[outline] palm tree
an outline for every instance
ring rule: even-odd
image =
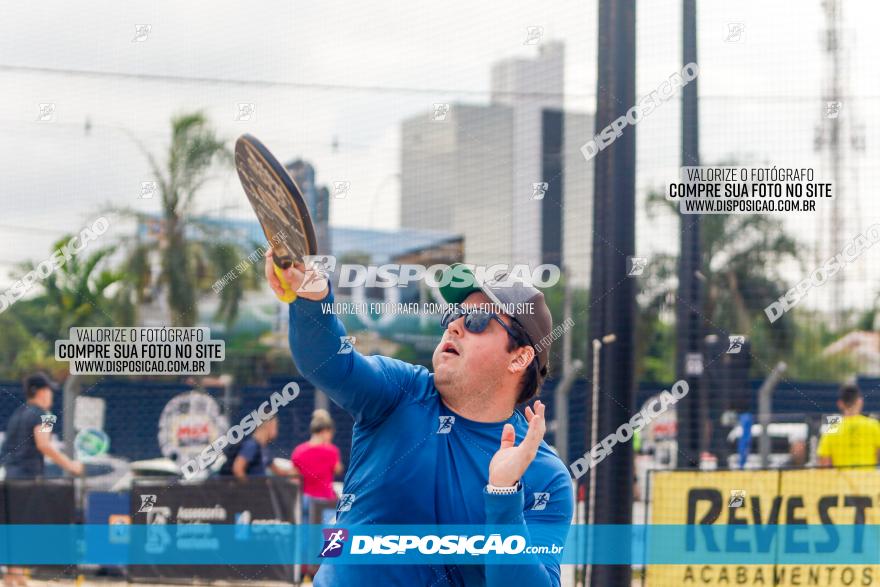
[[[161,194],[163,233],[164,237],[160,244],[161,267],[160,282],[167,287],[167,302],[172,314],[172,324],[176,326],[194,326],[197,313],[196,304],[199,277],[193,270],[195,264],[192,249],[187,241],[186,227],[193,210],[195,195],[208,179],[208,171],[217,159],[229,159],[229,153],[220,139],[210,127],[204,113],[196,112],[174,117],[171,122],[172,136],[165,167],[160,166],[155,157],[147,153],[148,160]]]
[[[124,278],[122,273],[106,267],[108,258],[113,252],[108,248],[103,248],[83,258],[75,256],[45,280],[45,295],[37,299],[44,307],[44,317],[52,329],[62,334],[69,332],[69,328],[75,326],[125,326],[131,324],[123,317],[130,316],[131,304],[122,296],[113,297],[113,290],[121,291],[118,286],[113,288],[114,284],[121,284]]]
[[[227,165],[231,162],[231,153],[212,128],[203,113],[196,112],[177,116],[171,119],[171,140],[164,163],[141,145],[142,150],[147,158],[161,195],[162,216],[160,230],[158,275],[153,275],[150,258],[155,243],[135,237],[128,245],[129,254],[126,268],[134,288],[137,306],[152,299],[151,284],[156,283],[164,293],[174,326],[193,326],[197,318],[197,300],[202,293],[210,291],[213,283],[233,268],[259,244],[247,250],[230,240],[222,226],[194,217],[196,194],[211,178],[211,172],[216,164]],[[228,282],[219,292],[220,302],[215,318],[224,321],[228,327],[235,321],[245,290],[258,286],[261,265]],[[144,214],[119,209],[115,211],[137,218],[141,222],[152,220]]]

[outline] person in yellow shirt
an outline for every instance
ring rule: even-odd
[[[820,440],[817,451],[820,466],[848,467],[855,466],[876,466],[880,457],[880,423],[875,419],[861,415],[864,401],[861,391],[855,383],[847,383],[841,387],[837,404],[843,416],[842,421],[829,427]]]

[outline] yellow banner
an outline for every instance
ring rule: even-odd
[[[850,470],[812,469],[792,471],[657,472],[652,477],[651,524],[861,524],[880,524],[880,471],[873,469]],[[880,586],[880,566],[824,564],[817,553],[815,564],[793,565],[649,565],[646,570],[646,587],[667,587],[731,585],[805,586],[825,587],[848,586]]]

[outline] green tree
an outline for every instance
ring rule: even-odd
[[[830,328],[828,317],[817,311],[802,309],[788,314],[794,322],[797,334],[791,352],[785,359],[788,366],[786,377],[790,379],[809,381],[828,381],[842,383],[849,377],[859,372],[859,365],[855,357],[846,353],[830,355],[824,351],[850,329],[844,328],[838,330]],[[761,344],[761,339],[754,339],[753,344]]]
[[[86,250],[69,257],[45,278],[37,282],[39,291],[35,297],[20,300],[2,316],[3,341],[0,345],[0,357],[8,375],[17,376],[37,368],[58,371],[58,367],[53,358],[55,340],[68,338],[70,327],[107,326],[124,326],[133,324],[133,304],[126,294],[125,274],[110,267],[111,247],[93,250]],[[52,251],[60,251],[73,235],[67,235],[53,244]],[[37,265],[25,262],[19,268],[19,277],[35,269]],[[61,254],[55,258],[64,259]]]
[[[28,371],[39,368],[46,368],[48,361],[48,345],[47,341],[30,333],[16,314],[14,309],[0,313],[0,330],[3,334],[0,338],[0,377],[16,379],[23,376]]]
[[[787,291],[787,281],[781,274],[781,267],[793,265],[803,268],[804,264],[796,241],[787,235],[780,220],[770,215],[754,214],[709,214],[701,216],[702,263],[699,276],[703,287],[703,324],[706,333],[761,334],[768,344],[753,347],[753,355],[757,355],[761,364],[755,365],[757,371],[765,372],[781,357],[792,350],[795,329],[792,321],[781,320],[770,327],[763,309]],[[642,335],[648,339],[657,334],[658,319],[673,320],[677,288],[678,255],[658,254],[651,258],[640,281],[644,291],[640,298]],[[654,190],[647,195],[647,214],[654,221],[662,214],[677,214],[677,205],[667,200],[662,192]]]

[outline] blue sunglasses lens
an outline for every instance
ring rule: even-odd
[[[452,322],[459,317],[460,313],[454,308],[450,307],[444,313],[441,319],[441,324],[442,328],[447,329]]]
[[[492,317],[492,314],[481,311],[468,312],[462,309],[448,308],[441,319],[441,325],[444,329],[448,328],[450,324],[462,316],[465,316],[464,325],[467,330],[473,333],[483,333]]]
[[[476,312],[466,315],[464,322],[465,328],[469,331],[475,333],[482,333],[487,327],[492,315],[484,312]]]

